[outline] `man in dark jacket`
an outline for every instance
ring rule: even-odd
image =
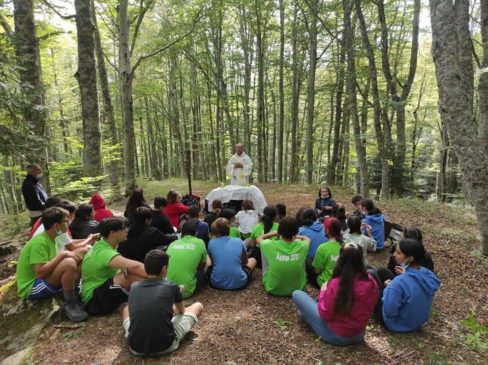
[[[159,249],[166,250],[169,244],[177,239],[176,235],[170,235],[161,233],[157,228],[151,226],[153,212],[150,208],[144,207],[139,207],[136,211],[134,218],[135,223],[131,227],[128,233],[127,240],[119,244],[118,251],[123,257],[141,262],[144,262],[144,257],[150,250],[158,248]]]
[[[40,181],[42,176],[42,172],[41,167],[37,164],[33,164],[26,167],[27,174],[23,182],[22,187],[22,193],[26,206],[29,211],[29,216],[31,220],[31,227],[42,214],[44,210],[46,201],[48,197]]]

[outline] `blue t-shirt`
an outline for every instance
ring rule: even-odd
[[[247,275],[242,268],[242,254],[246,253],[246,249],[241,239],[225,236],[224,237],[214,238],[210,240],[208,247],[208,253],[212,259],[213,269],[210,277],[210,281],[213,286],[220,289],[238,289],[244,287],[247,283]]]

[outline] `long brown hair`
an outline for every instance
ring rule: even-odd
[[[346,243],[342,249],[331,278],[340,278],[339,290],[334,305],[334,311],[335,315],[341,315],[346,316],[350,314],[355,301],[354,294],[354,280],[358,274],[360,279],[367,279],[368,275],[364,265],[363,256],[363,249],[354,243]]]

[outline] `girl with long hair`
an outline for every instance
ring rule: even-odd
[[[328,343],[341,346],[363,342],[366,326],[379,297],[379,290],[378,285],[373,277],[367,273],[364,265],[362,248],[354,243],[346,243],[342,249],[330,280],[322,285],[318,303],[304,292],[300,290],[295,291],[292,296],[294,302],[297,307],[299,315],[313,330],[322,340]]]
[[[336,219],[331,219],[327,229],[327,234],[329,239],[326,243],[319,246],[316,252],[312,265],[317,276],[317,283],[319,287],[330,279],[340,253],[341,246],[343,242],[341,231],[341,223]]]
[[[131,193],[128,199],[124,213],[124,215],[129,222],[129,227],[135,223],[135,215],[137,208],[141,207],[145,207],[150,208],[146,201],[144,197],[144,193],[142,188],[134,188]]]
[[[375,276],[378,283],[383,291],[382,298],[378,303],[375,313],[378,320],[385,325],[385,327],[394,332],[410,332],[419,330],[429,317],[434,296],[440,285],[440,281],[432,271],[421,266],[421,262],[425,259],[425,250],[422,242],[409,238],[403,239],[398,243],[394,256],[397,265],[395,269],[397,276],[388,278]]]

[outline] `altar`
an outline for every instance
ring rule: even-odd
[[[233,207],[234,208],[238,207],[239,209],[243,200],[251,200],[256,211],[261,215],[267,204],[265,197],[259,188],[253,185],[249,186],[227,185],[227,186],[216,188],[209,192],[206,197],[206,209],[208,210],[214,200],[220,200],[224,205]]]

